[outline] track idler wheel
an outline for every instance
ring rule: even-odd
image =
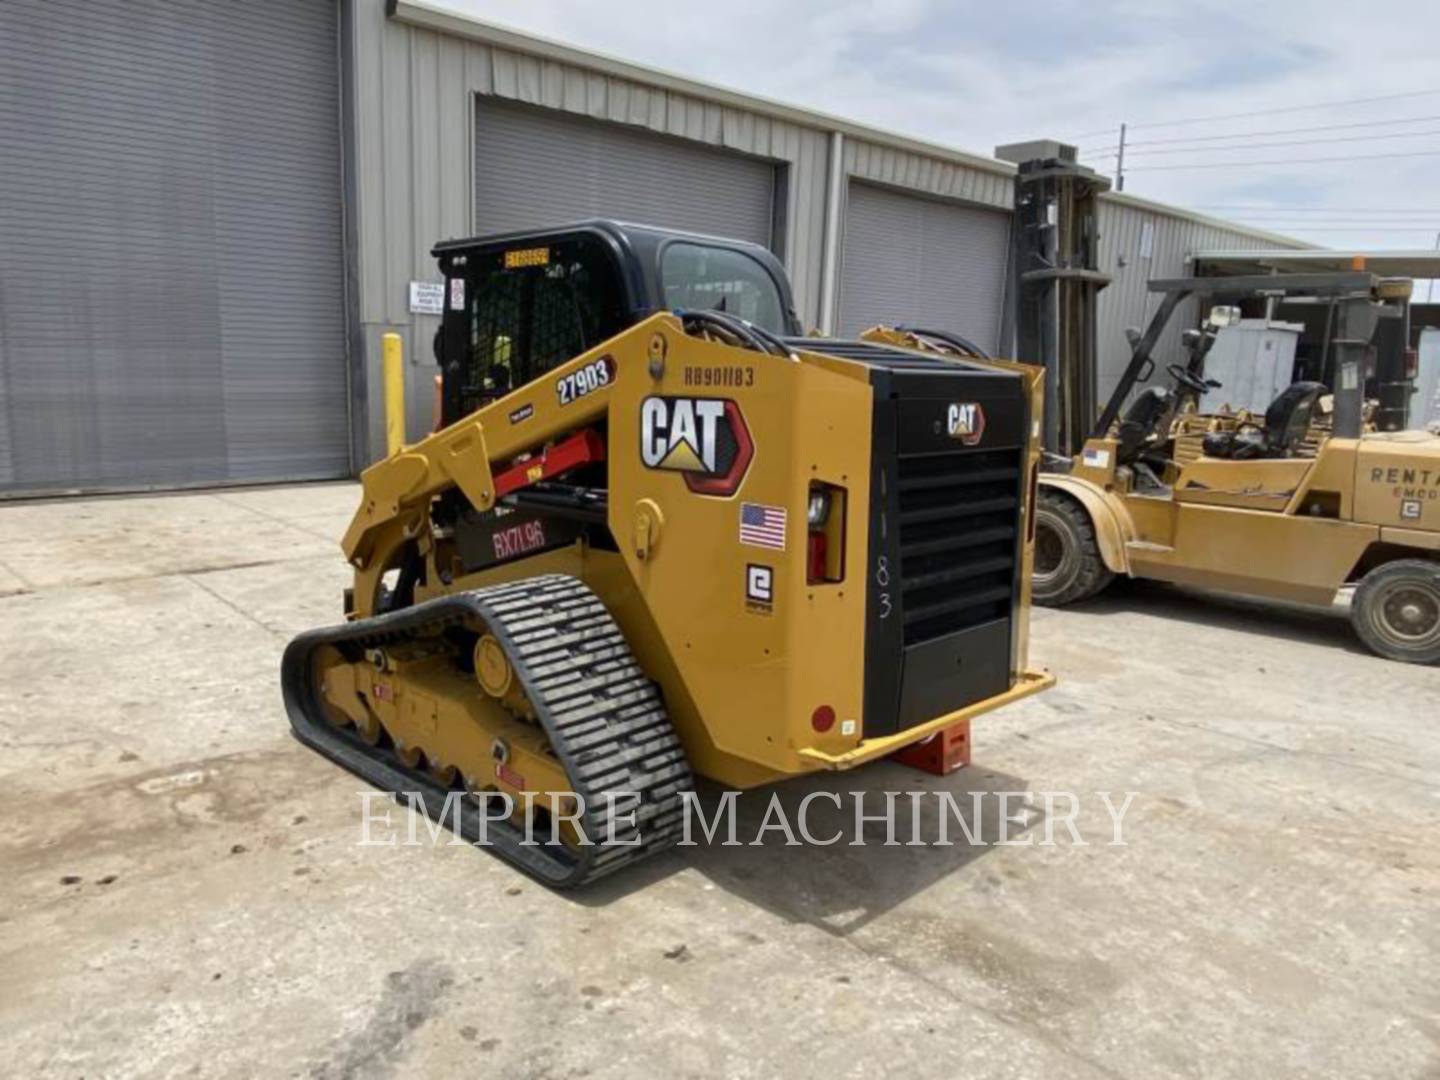
[[[502,644],[491,632],[481,634],[474,647],[473,661],[476,679],[483,691],[497,701],[512,715],[519,719],[534,721],[536,717],[535,710],[515,676],[514,667]]]
[[[513,684],[513,670],[501,644],[491,633],[484,633],[474,647],[474,665],[477,678],[482,688],[492,697],[503,698],[510,690]]]

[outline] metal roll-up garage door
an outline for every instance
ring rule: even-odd
[[[340,476],[349,472],[339,132],[336,4],[331,0],[92,3],[85,0],[8,0],[0,6],[0,493],[161,487]]]
[[[1011,215],[1005,212],[915,196],[853,181],[849,187],[844,226],[838,331],[849,336],[878,323],[900,323],[960,333],[986,350],[995,350],[1000,329]]]
[[[597,216],[740,239],[772,247],[777,169],[769,162],[628,126],[576,117],[553,110],[498,102],[481,96],[476,105],[475,172],[475,227],[478,234],[555,225]]]

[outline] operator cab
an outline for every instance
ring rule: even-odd
[[[558,228],[442,242],[433,249],[446,279],[444,318],[434,346],[442,374],[442,425],[448,425],[659,311],[715,312],[775,337],[801,334],[787,277],[779,260],[764,247],[748,242],[606,220],[591,220]]]
[[[561,227],[442,242],[433,249],[445,278],[443,315],[434,350],[441,372],[440,427],[446,427],[525,386],[658,312],[676,312],[688,326],[701,321],[718,339],[756,341],[764,350],[789,355],[779,338],[801,332],[785,270],[772,253],[753,243],[606,220],[591,220]],[[505,496],[493,510],[476,511],[456,488],[442,493],[432,514],[436,523],[451,529],[466,572],[475,572],[516,556],[497,535],[525,530],[542,549],[563,547],[583,535],[596,548],[610,550],[615,546],[606,521],[608,467],[601,459],[570,469],[564,477],[532,484]],[[561,406],[602,388],[614,375],[613,360],[605,356],[555,385]],[[528,403],[509,412],[510,425],[527,423],[535,409]],[[402,574],[394,595],[402,602],[411,578]],[[607,438],[603,419],[592,425],[595,438]]]

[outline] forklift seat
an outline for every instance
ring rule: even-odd
[[[1117,430],[1117,462],[1121,464],[1132,463],[1149,447],[1153,439],[1159,432],[1160,425],[1170,413],[1175,395],[1166,387],[1150,387],[1138,395],[1127,411]]]
[[[1263,429],[1234,432],[1219,432],[1206,435],[1203,441],[1203,452],[1208,457],[1235,460],[1288,457],[1303,439],[1309,427],[1311,414],[1318,399],[1328,391],[1324,384],[1304,381],[1292,384],[1273,401],[1266,411]]]

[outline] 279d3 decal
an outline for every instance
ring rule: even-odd
[[[610,356],[606,355],[558,379],[556,384],[556,388],[559,404],[565,406],[610,384],[613,378],[614,362]]]

